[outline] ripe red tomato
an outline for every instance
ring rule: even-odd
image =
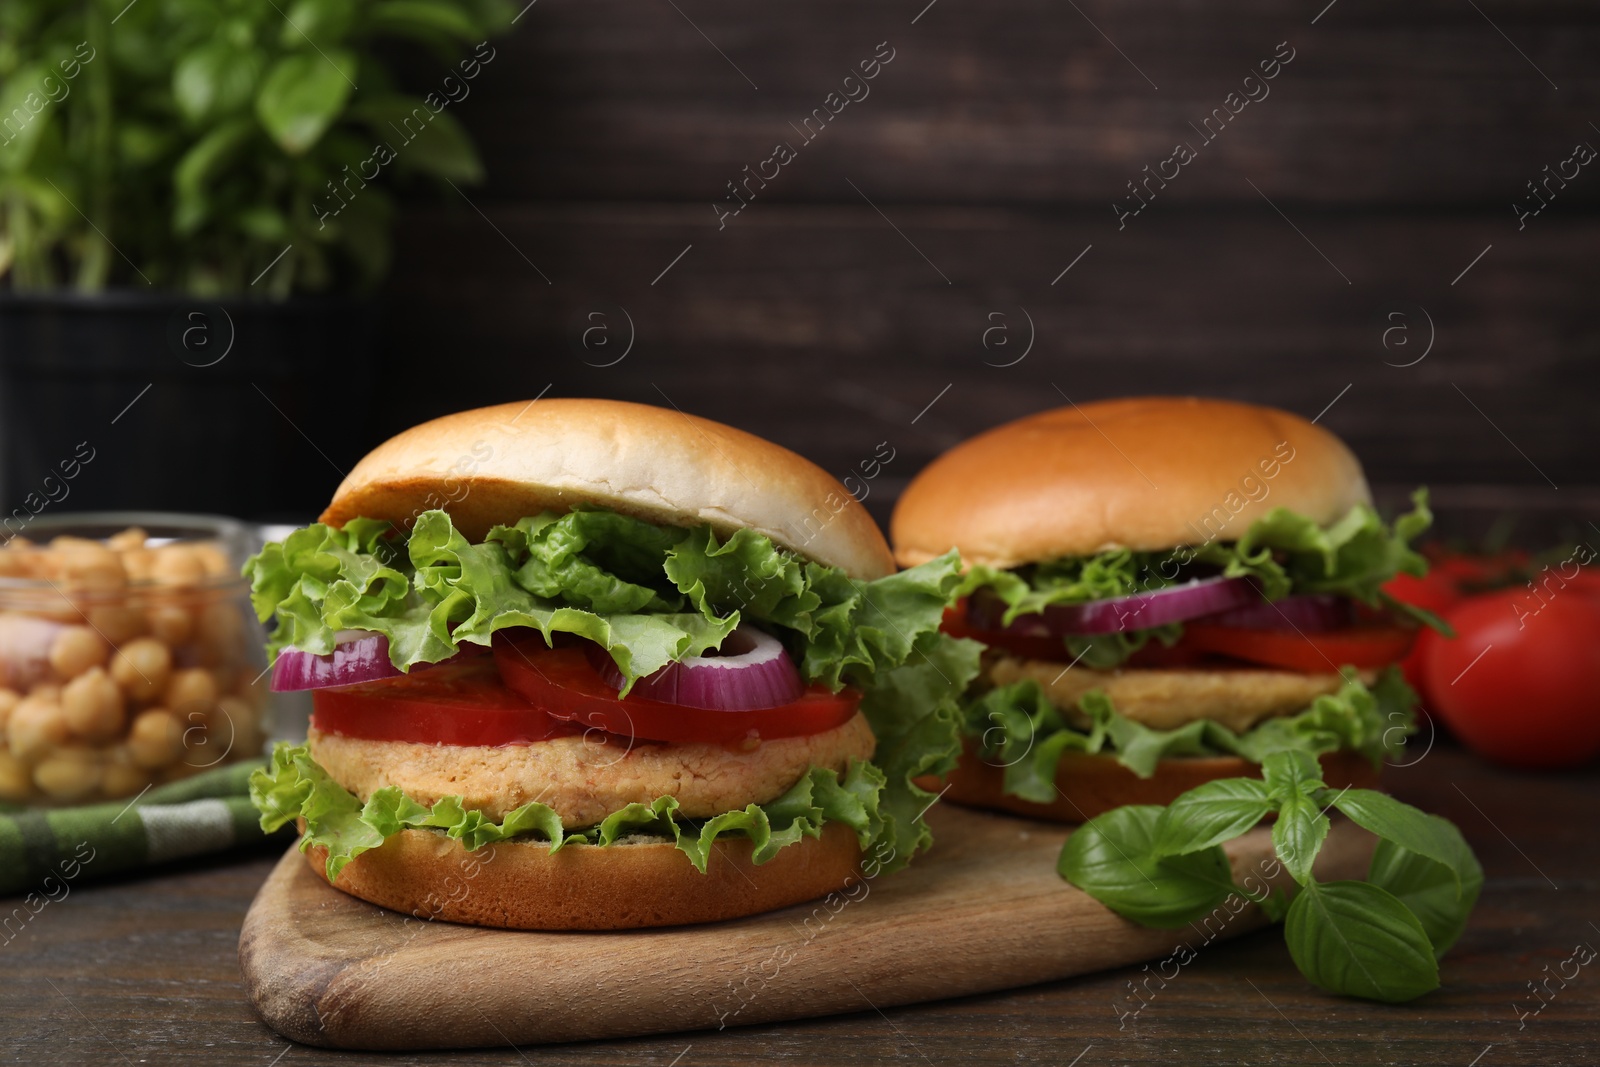
[[[1508,549],[1492,554],[1465,553],[1441,548],[1432,548],[1426,552],[1431,561],[1431,575],[1449,580],[1460,591],[1469,592],[1496,588],[1524,580],[1530,560],[1529,552],[1518,549]]]
[[[314,690],[312,723],[318,730],[371,740],[481,746],[534,743],[554,737],[584,733],[584,726],[550,715],[516,695],[503,684],[492,660],[484,657],[417,670],[411,674],[354,685]]]
[[[562,644],[550,649],[535,630],[515,637],[495,635],[494,658],[506,686],[534,706],[559,719],[569,719],[624,737],[674,742],[740,743],[755,737],[766,739],[814,735],[841,726],[858,714],[861,692],[848,686],[835,693],[820,685],[812,685],[797,701],[779,707],[733,712],[702,709],[648,699],[634,694],[622,699],[593,666],[581,644]]]
[[[1578,767],[1600,755],[1600,600],[1575,589],[1561,590],[1542,603],[1523,587],[1468,597],[1444,616],[1459,634],[1453,642],[1428,636],[1422,652],[1422,673],[1436,713],[1457,737],[1484,757],[1506,765],[1533,768]]]
[[[1258,664],[1306,673],[1331,673],[1346,665],[1362,668],[1380,668],[1400,660],[1412,646],[1417,633],[1413,628],[1381,623],[1361,624],[1333,631],[1308,633],[1293,631],[1257,630],[1191,622],[1185,626],[1184,642],[1192,647]]]
[[[1464,598],[1450,574],[1435,570],[1420,578],[1406,574],[1399,574],[1384,585],[1384,591],[1398,600],[1424,609],[1442,617]],[[1435,640],[1445,640],[1430,630],[1421,636],[1412,650],[1400,663],[1406,682],[1418,693],[1420,700],[1419,710],[1425,717],[1433,702],[1433,695],[1428,689],[1421,667],[1424,646]]]
[[[1407,574],[1399,574],[1383,585],[1384,591],[1398,600],[1441,615],[1461,601],[1463,596],[1449,575],[1436,570],[1423,577],[1417,577]]]

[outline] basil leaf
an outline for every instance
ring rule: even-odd
[[[1356,881],[1342,881],[1309,885],[1294,899],[1286,919],[1285,934],[1290,953],[1300,971],[1313,983],[1330,992],[1391,1003],[1406,1002],[1439,987],[1438,965],[1426,931],[1415,915],[1391,893],[1375,885]]]
[[[1476,862],[1459,831],[1445,819],[1424,812],[1377,791],[1351,788],[1331,799],[1334,807],[1358,825],[1387,841],[1408,851],[1416,853],[1444,867],[1452,875],[1459,893],[1463,876],[1469,865],[1476,866]]]
[[[1125,806],[1100,815],[1075,830],[1066,842],[1058,862],[1058,874],[1122,916],[1146,926],[1168,929],[1184,926],[1212,911],[1234,891],[1228,860],[1219,845],[1180,857],[1157,857],[1153,851],[1155,825],[1163,809],[1155,806]]]
[[[1310,797],[1297,793],[1282,800],[1277,819],[1272,830],[1273,845],[1279,858],[1295,880],[1303,885],[1311,884],[1313,863],[1329,831],[1330,820]]]
[[[1262,759],[1263,777],[1271,796],[1281,801],[1286,801],[1296,796],[1307,797],[1317,790],[1326,787],[1321,775],[1321,768],[1316,756],[1303,750],[1290,749],[1269,753]]]
[[[1155,831],[1154,851],[1161,856],[1182,855],[1198,851],[1237,837],[1249,830],[1272,810],[1266,785],[1260,780],[1248,778],[1230,778],[1209,782],[1178,796],[1160,816]]]
[[[1465,869],[1457,869],[1405,848],[1389,840],[1380,840],[1374,852],[1368,874],[1369,881],[1393,894],[1412,911],[1428,934],[1436,957],[1441,957],[1461,935],[1480,892],[1484,873],[1468,849]]]

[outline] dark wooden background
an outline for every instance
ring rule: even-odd
[[[1222,5],[1002,2],[742,4],[542,0],[527,10],[458,113],[481,141],[491,181],[443,203],[416,198],[405,215],[385,332],[379,433],[455,408],[537,394],[610,396],[678,406],[768,435],[844,475],[886,439],[898,452],[867,501],[882,516],[898,487],[936,453],[980,429],[1048,406],[1136,392],[1214,393],[1284,406],[1322,421],[1351,442],[1388,496],[1425,481],[1458,528],[1509,507],[1543,531],[1593,516],[1600,496],[1588,423],[1600,390],[1600,305],[1595,298],[1600,168],[1586,167],[1520,230],[1512,204],[1581,140],[1600,147],[1600,8],[1572,2],[1387,4],[1366,0],[1290,4],[1234,0]],[[1191,130],[1286,40],[1296,57],[1208,146]],[[1198,157],[1120,232],[1112,204],[1180,139],[1200,147]],[[885,41],[895,59],[808,145],[791,130]],[[784,139],[799,155],[721,231],[712,204]],[[305,469],[337,477],[307,449]]]
[[[887,442],[896,452],[866,501],[882,519],[902,484],[935,454],[976,431],[1050,406],[1133,393],[1207,393],[1271,403],[1316,417],[1353,444],[1387,500],[1428,482],[1447,529],[1474,533],[1503,511],[1521,514],[1530,543],[1585,529],[1600,507],[1588,422],[1600,390],[1600,304],[1595,301],[1600,162],[1582,167],[1538,215],[1519,222],[1514,206],[1581,142],[1600,147],[1600,7],[1571,0],[1322,0],[1165,5],[1122,0],[824,0],[757,6],[720,0],[536,0],[450,110],[479,140],[488,184],[404,192],[393,278],[380,296],[377,349],[361,345],[373,318],[357,311],[291,346],[236,306],[240,351],[214,367],[183,366],[167,349],[168,307],[133,330],[144,357],[107,345],[9,401],[0,496],[10,508],[84,435],[106,456],[63,507],[180,507],[303,521],[366,449],[389,434],[445,411],[538,395],[603,396],[674,405],[768,435],[845,476]],[[1293,58],[1209,144],[1195,130],[1264,60],[1293,50]],[[1199,154],[1123,227],[1112,207],[1181,140]],[[892,61],[809,143],[795,129],[866,60],[892,51]],[[783,141],[798,153],[739,215],[720,224],[714,206]],[[410,89],[439,89],[451,66],[415,54],[403,63]],[[0,353],[13,374],[36,339]]]

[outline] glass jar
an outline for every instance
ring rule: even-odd
[[[133,512],[42,516],[30,520],[15,537],[0,523],[0,802],[66,804],[135,796],[151,785],[174,781],[224,763],[261,754],[267,695],[262,631],[249,604],[249,587],[238,571],[254,544],[249,526],[225,518]]]

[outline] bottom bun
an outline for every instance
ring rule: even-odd
[[[544,842],[503,842],[471,852],[443,833],[421,829],[404,830],[345,865],[333,886],[359,898],[415,917],[484,926],[537,930],[611,930],[712,922],[775,910],[844,889],[859,874],[860,852],[854,832],[838,823],[825,825],[821,835],[783,848],[762,866],[751,862],[752,842],[739,838],[715,843],[704,875],[673,844],[655,841],[605,846],[571,845],[552,855]],[[314,872],[326,879],[326,848],[317,845],[306,852]]]
[[[1063,752],[1056,778],[1058,797],[1050,803],[1031,802],[1003,792],[1004,768],[984,762],[969,745],[956,769],[947,777],[945,798],[964,805],[1008,812],[1061,823],[1079,823],[1123,805],[1166,805],[1185,792],[1212,780],[1234,777],[1261,777],[1261,766],[1237,757],[1185,757],[1160,760],[1152,777],[1141,778],[1110,755]],[[1325,782],[1332,789],[1376,787],[1380,774],[1367,758],[1356,752],[1345,751],[1322,754],[1319,758]],[[939,784],[931,781],[926,788],[939,789]]]

